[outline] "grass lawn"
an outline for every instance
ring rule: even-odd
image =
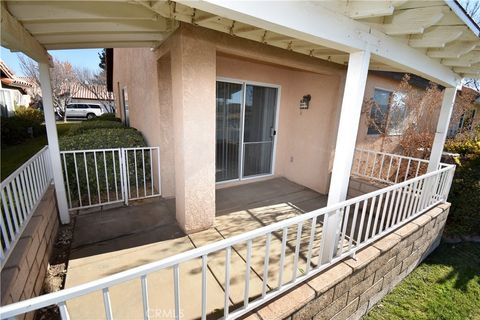
[[[443,244],[433,253],[366,315],[364,319],[372,320],[409,319],[446,319],[451,320],[480,319],[480,244],[468,243],[454,244]]]
[[[21,144],[2,148],[1,153],[1,178],[2,180],[9,176],[16,169],[20,166],[46,145],[47,145],[47,139],[46,134],[42,136],[36,137],[28,140]],[[74,123],[57,123],[57,131],[59,136],[64,135],[72,126],[77,125]]]

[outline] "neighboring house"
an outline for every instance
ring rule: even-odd
[[[111,113],[115,112],[115,107],[113,93],[107,91],[107,87],[104,85],[85,85],[77,84],[73,90],[69,103],[84,103],[88,104],[90,103],[95,104],[99,104],[103,106],[105,112],[109,112]]]
[[[474,130],[480,125],[480,92],[470,88],[463,87],[462,91],[465,90],[470,90],[474,92],[477,97],[474,102],[474,106],[473,109],[469,110],[460,116],[460,117],[457,121],[453,121],[450,123],[448,135],[450,137],[454,137],[457,133],[462,132],[466,132]]]
[[[0,60],[1,83],[0,88],[0,98],[1,116],[6,117],[13,116],[16,106],[29,106],[31,101],[31,97],[28,93],[29,89],[33,88],[33,84],[27,78],[14,76],[14,74],[2,60]]]

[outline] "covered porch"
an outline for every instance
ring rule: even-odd
[[[421,11],[412,3],[384,8],[332,8],[306,2],[281,2],[273,6],[265,2],[248,3],[209,1],[101,2],[89,5],[79,2],[57,3],[3,1],[2,14],[2,43],[13,50],[23,51],[39,62],[48,138],[48,182],[54,181],[60,219],[65,224],[71,220],[55,124],[49,72],[50,58],[46,49],[98,47],[151,47],[167,72],[170,86],[162,87],[167,97],[157,112],[166,114],[170,135],[160,135],[160,150],[162,158],[157,190],[175,197],[175,206],[168,202],[149,203],[143,207],[145,218],[131,220],[135,207],[78,218],[78,230],[65,290],[4,307],[2,317],[11,317],[54,304],[58,306],[63,320],[78,315],[83,318],[170,318],[222,316],[226,319],[238,318],[274,299],[406,224],[446,201],[455,166],[441,164],[440,159],[458,85],[463,75],[473,73],[458,66],[478,63],[471,55],[478,44],[477,32],[472,40],[467,19],[453,14],[449,4]],[[189,32],[197,26],[221,32],[255,41],[262,51],[267,47],[277,47],[336,64],[343,72],[338,108],[338,122],[334,126],[331,149],[325,151],[328,198],[285,180],[277,179],[216,191],[215,176],[215,65],[218,51],[232,49],[194,37]],[[424,160],[374,153],[367,158],[355,158],[355,147],[368,69],[392,70],[415,73],[446,87],[429,162],[423,167]],[[348,194],[352,172],[383,184],[382,188],[348,200]],[[444,17],[449,28],[461,23],[465,30],[445,43],[440,43],[444,32],[422,35],[425,29],[436,26]],[[140,114],[146,127],[156,120],[148,114]],[[422,41],[404,41],[411,34],[418,34]],[[174,211],[176,223],[169,215],[160,217],[157,213]],[[419,25],[405,27],[413,16]],[[119,25],[127,17],[132,23]],[[321,164],[305,162],[304,167]],[[76,32],[58,32],[59,28]]]
[[[326,206],[326,196],[283,178],[276,178],[241,186],[219,189],[216,194],[217,207],[215,225],[207,230],[187,236],[175,222],[174,201],[155,198],[133,203],[128,207],[76,216],[73,240],[66,281],[66,288],[72,287],[145,264],[159,260],[284,220]],[[201,306],[201,260],[193,260],[179,270],[183,319],[195,319]],[[208,258],[207,284],[207,314],[219,316],[223,307],[225,270],[223,254],[219,253]],[[111,310],[121,318],[135,318],[141,310],[141,294],[138,281],[130,281],[110,293],[115,301]],[[174,286],[174,280],[170,273],[160,272],[149,278],[149,286],[163,289],[150,292],[152,318],[161,318],[154,311],[165,312],[174,310],[173,296],[168,293]],[[247,258],[245,245],[234,246],[231,253],[230,284],[230,304],[235,305],[243,302],[244,292],[244,278]],[[250,290],[253,298],[261,295],[263,289],[264,257],[261,248],[265,248],[265,238],[252,243],[251,269]],[[85,319],[101,318],[104,312],[103,305],[96,302],[98,296],[94,294],[73,300],[67,304],[72,318]],[[271,289],[279,282],[280,270],[279,252],[282,248],[282,233],[273,233],[270,244],[271,257],[266,291]],[[287,238],[283,276],[286,282],[292,278],[295,252],[295,228],[292,227]],[[305,270],[307,259],[306,245],[299,256],[298,270]],[[319,242],[314,244],[312,259],[317,263]],[[307,241],[310,230],[306,227],[302,232],[303,241]],[[322,228],[317,229],[319,240]]]

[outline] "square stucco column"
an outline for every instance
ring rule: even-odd
[[[215,133],[216,109],[215,105],[216,75],[216,49],[211,43],[196,39],[182,31],[177,33],[171,50],[172,94],[174,138],[176,218],[181,228],[188,234],[206,229],[213,225],[215,214]]]

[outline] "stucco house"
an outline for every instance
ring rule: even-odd
[[[336,144],[335,136],[338,131],[339,113],[347,70],[344,64],[299,53],[287,48],[280,48],[196,25],[184,23],[162,44],[153,50],[138,48],[115,48],[109,62],[113,70],[112,82],[118,106],[117,115],[125,118],[123,95],[128,94],[129,123],[144,134],[150,145],[160,145],[162,162],[162,192],[164,197],[174,197],[179,191],[176,186],[175,138],[178,133],[176,129],[176,100],[192,96],[192,115],[195,119],[182,124],[185,130],[195,130],[213,144],[215,161],[202,159],[207,144],[199,142],[195,162],[215,163],[215,189],[277,177],[283,177],[323,194],[328,194]],[[364,99],[375,99],[388,109],[392,94],[396,91],[405,73],[391,71],[372,64],[366,80]],[[363,112],[360,118],[356,141],[356,148],[389,152],[399,152],[400,128],[390,128],[386,138],[369,126],[366,117],[372,116]],[[413,75],[410,82],[419,91],[426,90],[429,80]],[[210,119],[208,127],[202,126],[202,119]],[[303,97],[309,95],[308,104],[302,103]],[[176,96],[175,88],[186,94]],[[213,177],[209,175],[202,182],[211,181]],[[135,84],[140,82],[147,84],[139,88]],[[440,107],[432,118],[438,117]]]
[[[33,317],[35,311],[53,305],[62,319],[129,318],[222,319],[360,318],[438,246],[450,206],[447,200],[456,166],[440,162],[456,95],[464,78],[480,77],[480,28],[456,1],[347,1],[176,1],[26,1],[2,1],[2,45],[27,54],[38,62],[49,145],[2,183],[2,213],[0,217],[2,282],[10,284],[3,294],[0,318]],[[48,50],[91,47],[114,48],[107,53],[109,84],[117,97],[117,115],[142,132],[149,146],[87,150],[59,150],[51,92]],[[375,97],[383,107],[399,81],[380,72],[409,73],[443,86],[433,142],[426,160],[371,148],[366,122],[362,120],[364,97]],[[75,220],[74,247],[69,261],[65,289],[38,297],[38,288],[58,223],[68,224]]]
[[[0,88],[0,98],[1,116],[6,117],[13,116],[16,106],[29,106],[31,101],[31,96],[29,95],[29,91],[34,85],[26,78],[15,76],[8,66],[0,59],[0,75],[1,79]]]
[[[91,103],[96,104],[100,104],[103,108],[105,112],[109,112],[111,113],[115,112],[115,107],[114,103],[113,94],[107,91],[106,85],[95,85],[97,84],[89,85],[83,85],[79,83],[71,89],[72,91],[69,103],[84,103],[88,104]]]

